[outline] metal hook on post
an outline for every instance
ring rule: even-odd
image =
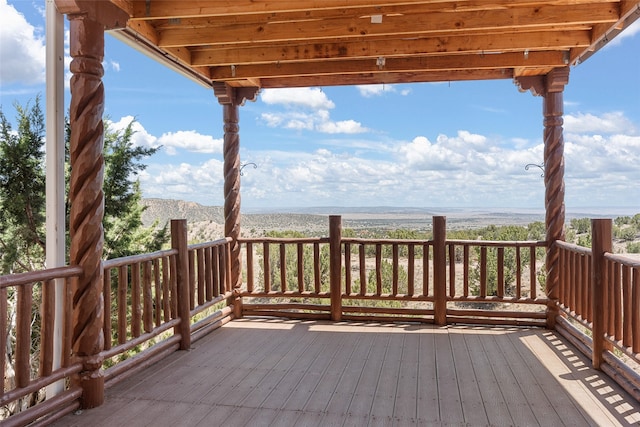
[[[253,168],[256,169],[257,169],[257,165],[256,164],[252,162],[248,162],[248,163],[241,164],[241,165],[239,169],[240,173],[239,171],[240,176],[243,176],[243,168],[247,166],[248,165],[253,165]]]
[[[544,163],[540,165],[539,164],[535,164],[531,163],[525,166],[525,170],[529,170],[530,167],[534,166],[540,168],[542,172],[541,177],[545,178],[544,177],[544,173],[545,171],[544,167]]]

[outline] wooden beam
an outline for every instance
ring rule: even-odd
[[[266,88],[304,87],[325,86],[354,85],[379,84],[393,84],[423,82],[437,82],[506,79],[513,79],[513,70],[497,69],[495,70],[477,70],[443,71],[403,73],[371,73],[328,76],[318,76],[283,78],[266,78],[260,80],[260,88]],[[231,81],[228,85],[235,86],[235,82]]]
[[[544,31],[520,33],[510,32],[499,34],[419,38],[411,41],[395,39],[368,41],[348,41],[298,45],[285,44],[272,46],[256,46],[239,48],[228,46],[217,49],[200,49],[192,51],[192,66],[221,65],[233,65],[265,63],[282,63],[290,61],[312,61],[342,58],[368,58],[423,55],[436,55],[470,53],[478,54],[495,52],[551,50],[555,49],[566,50],[578,46],[589,46],[590,36],[587,31],[564,31],[556,33]]]
[[[298,63],[268,64],[212,67],[210,74],[211,80],[233,80],[238,79],[287,77],[370,73],[463,70],[475,69],[480,70],[489,70],[500,68],[533,67],[548,68],[561,67],[565,66],[565,55],[561,52],[530,52],[526,56],[522,53],[508,53],[489,55],[476,54],[470,55],[450,55],[442,57],[435,57],[385,58],[383,64],[375,58],[338,61],[322,61]]]
[[[256,23],[252,25],[246,23],[234,24],[211,22],[205,27],[165,30],[160,33],[159,47],[181,46],[239,44],[271,43],[280,41],[307,40],[326,40],[340,38],[365,38],[371,36],[395,36],[402,35],[409,38],[423,35],[436,34],[442,35],[477,30],[488,31],[492,30],[555,29],[559,27],[586,24],[615,22],[619,19],[618,10],[614,2],[613,3],[587,4],[579,8],[568,6],[525,7],[487,11],[477,11],[450,13],[440,12],[388,16],[379,23],[372,23],[370,19],[349,17],[340,19],[283,22],[275,24]]]
[[[55,0],[56,7],[59,13],[69,15],[82,15],[93,21],[102,25],[104,30],[120,29],[126,27],[129,15],[115,4],[104,1],[70,0]]]
[[[386,0],[378,1],[373,4],[370,0],[285,0],[265,1],[243,0],[209,1],[205,0],[193,1],[157,0],[152,1],[140,0],[127,1],[123,0],[110,0],[114,3],[128,4],[127,10],[133,19],[166,19],[199,17],[204,16],[210,17],[270,14],[303,14],[315,17],[322,12],[331,12],[336,15],[342,13],[356,11],[363,14],[373,11],[380,13],[388,13],[399,12],[398,8],[430,8],[434,10],[451,11],[488,9],[502,9],[522,5],[530,5],[535,2],[528,0],[494,0],[489,3],[485,0],[450,1],[446,0]],[[550,0],[544,3],[551,5],[571,5],[576,6],[598,2],[594,0]]]

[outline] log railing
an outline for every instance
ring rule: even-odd
[[[339,310],[336,316],[331,283],[330,238],[280,238],[242,239],[245,280],[243,313],[247,315],[270,315],[358,320],[398,320],[442,323],[461,321],[469,322],[544,325],[546,299],[538,284],[538,276],[543,265],[538,259],[544,256],[536,251],[545,247],[545,242],[503,242],[446,240],[443,221],[440,229],[433,232],[441,239],[425,240],[339,238]],[[525,310],[518,309],[521,304],[534,308]],[[339,220],[333,227],[340,228]],[[330,235],[340,235],[330,230]],[[516,309],[504,309],[513,305]]]
[[[611,253],[612,244],[611,239],[611,220],[592,220],[592,248],[585,248],[558,241],[554,243],[560,252],[560,263],[561,273],[558,305],[562,312],[557,321],[556,329],[592,360],[593,366],[604,371],[640,401],[640,261],[626,256]]]
[[[108,386],[115,380],[121,380],[135,372],[136,368],[146,366],[153,361],[180,348],[188,349],[192,338],[196,339],[230,320],[231,310],[225,302],[232,294],[229,271],[231,239],[225,238],[211,242],[186,246],[186,221],[172,221],[172,240],[174,249],[104,261],[104,296],[105,306],[104,335],[105,349],[101,354],[105,359],[105,376]],[[184,231],[182,246],[175,238]]]
[[[243,315],[283,315],[291,317],[329,319],[329,302],[330,294],[329,271],[329,238],[270,238],[250,239],[240,238],[243,266],[243,311]]]
[[[45,388],[67,380],[82,369],[82,363],[72,364],[70,360],[71,337],[69,331],[72,322],[69,299],[72,283],[82,272],[82,268],[69,266],[0,277],[0,367],[4,380],[0,386],[0,419],[7,418],[2,425],[24,425],[45,414],[63,415],[79,407],[78,399],[81,394],[81,388],[73,386],[42,403]],[[55,326],[55,318],[62,319],[61,328],[64,334],[61,338],[61,346],[53,345],[56,339]],[[56,292],[65,297],[63,302],[56,304]]]
[[[103,296],[104,302],[103,349],[100,353],[107,387],[175,351],[189,346],[190,342],[231,320],[233,307],[228,306],[232,292],[230,280],[230,238],[190,246],[186,245],[186,221],[172,221],[172,249],[103,261],[104,277]],[[71,346],[73,282],[83,272],[80,266],[58,268],[0,277],[0,349],[0,367],[5,379],[0,389],[0,418],[2,425],[26,425],[38,419],[50,422],[79,407],[82,389],[68,380],[81,371],[82,363],[71,364]],[[54,319],[58,314],[63,320],[63,335],[57,347],[62,368],[54,368]],[[44,388],[54,383],[61,384],[62,392],[44,401]],[[54,288],[59,285],[64,299],[56,303]]]

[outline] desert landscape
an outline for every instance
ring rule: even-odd
[[[312,236],[322,236],[328,233],[329,215],[342,215],[343,229],[362,230],[387,230],[406,229],[420,232],[431,230],[432,217],[441,215],[447,217],[447,226],[448,230],[479,229],[490,225],[503,226],[511,225],[526,226],[534,222],[544,222],[544,211],[521,209],[511,209],[411,208],[386,206],[353,208],[343,207],[285,208],[278,210],[268,210],[248,209],[241,215],[242,236],[247,238],[264,236],[267,232],[278,231],[293,231]],[[145,208],[142,219],[145,226],[157,225],[162,226],[172,219],[187,219],[189,226],[189,240],[193,242],[214,240],[224,236],[224,215],[222,206],[206,206],[193,202],[176,200],[149,198],[142,201]],[[636,214],[632,209],[622,208],[614,212],[602,212],[594,209],[581,212],[567,212],[566,219],[568,223],[575,218],[614,218],[625,215],[632,216]],[[640,242],[640,234],[635,240]]]

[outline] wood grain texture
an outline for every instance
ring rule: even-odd
[[[589,368],[588,361],[555,333],[542,329],[457,326],[446,328],[408,324],[368,324],[256,319],[244,319],[231,322],[195,343],[191,351],[175,353],[163,361],[109,389],[105,406],[66,417],[54,426],[106,426],[127,422],[139,425],[169,426],[178,423],[191,426],[222,425],[354,425],[559,425],[626,425],[640,421],[640,405],[602,373]]]

